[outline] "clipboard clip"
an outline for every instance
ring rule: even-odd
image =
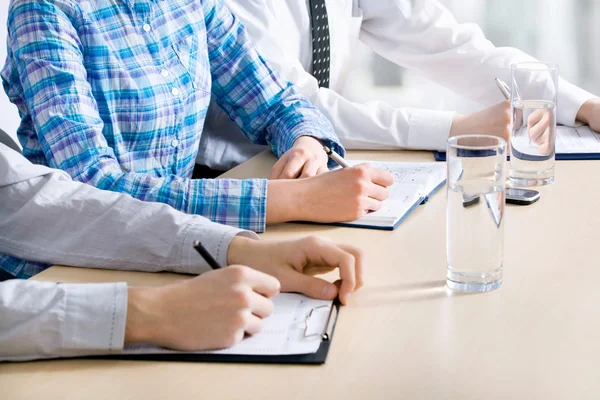
[[[313,313],[318,310],[330,307],[326,305],[319,306],[312,308],[305,318],[305,322],[304,337],[308,338],[316,336],[320,336],[322,340],[329,340],[336,320],[338,311],[336,305],[332,303],[329,313],[324,329],[321,333],[309,333],[309,326],[311,318],[313,318]]]

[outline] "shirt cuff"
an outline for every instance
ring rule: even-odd
[[[410,115],[407,145],[407,149],[433,150],[446,151],[447,143],[455,113],[453,112],[429,110],[413,109]]]
[[[215,258],[221,266],[227,266],[227,255],[229,246],[234,237],[238,236],[243,236],[252,239],[258,239],[258,235],[253,232],[217,224],[205,225],[207,224],[191,224],[189,227],[184,238],[182,256],[182,267],[189,271],[188,273],[198,275],[211,269],[203,258],[197,252],[193,247],[193,241],[200,241]]]
[[[119,353],[124,347],[128,295],[126,283],[104,283],[102,284],[60,284],[65,291],[65,318],[62,324],[62,352],[61,357],[69,357],[85,355]]]
[[[188,213],[203,216],[214,222],[256,232],[264,232],[266,225],[267,179],[247,179],[243,180],[227,179],[201,179],[192,181],[189,206]]]
[[[577,114],[583,104],[592,98],[597,97],[592,94],[574,85],[563,79],[559,79],[559,95],[556,108],[557,118],[557,123],[569,126],[575,126]]]

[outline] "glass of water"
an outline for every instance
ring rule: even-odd
[[[504,218],[506,170],[506,141],[499,137],[483,135],[454,136],[448,140],[447,157],[447,224],[446,228],[447,238],[447,285],[450,289],[466,292],[485,292],[497,289],[502,284],[503,270]]]
[[[519,186],[537,186],[551,184],[554,180],[556,125],[556,104],[558,88],[558,66],[535,62],[515,64],[511,66],[511,116],[512,128],[510,140],[511,153],[510,172],[510,180]]]

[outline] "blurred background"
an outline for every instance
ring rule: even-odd
[[[600,66],[600,56],[596,50],[600,48],[600,0],[441,0],[455,15],[460,22],[474,22],[481,26],[487,37],[498,46],[510,46],[517,47],[545,62],[560,64],[561,76],[596,94],[600,94]],[[425,80],[415,73],[403,70],[371,52],[368,48],[359,48],[360,62],[348,85],[346,96],[361,101],[376,99],[383,100],[395,106],[410,105],[414,107],[454,110],[465,113],[478,109],[477,105],[439,86]],[[18,122],[17,109],[8,102],[3,90],[0,90],[0,128],[14,137]],[[0,0],[0,64],[4,63],[6,55],[6,24],[8,0]]]
[[[600,19],[600,0],[440,0],[452,11],[459,22],[473,22],[480,26],[488,39],[499,47],[516,47],[545,62],[559,64],[561,76],[595,94],[600,94],[600,54],[596,53],[600,46],[600,31],[597,26]],[[421,78],[418,73],[405,70],[389,62],[364,46],[358,50],[356,76],[349,82],[345,95],[353,100],[360,101],[379,99],[396,106],[407,106],[445,110],[454,110],[465,113],[477,110],[480,106],[440,86]]]

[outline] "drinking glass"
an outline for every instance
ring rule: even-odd
[[[512,127],[510,139],[511,156],[510,165],[510,180],[520,186],[538,186],[550,184],[554,181],[556,126],[556,104],[558,88],[558,66],[537,62],[529,62],[511,65],[511,119]]]
[[[487,292],[501,287],[503,274],[504,218],[506,169],[506,141],[499,137],[483,135],[454,136],[448,140],[447,157],[447,222],[446,226],[447,246],[447,285],[450,289],[466,292]]]

